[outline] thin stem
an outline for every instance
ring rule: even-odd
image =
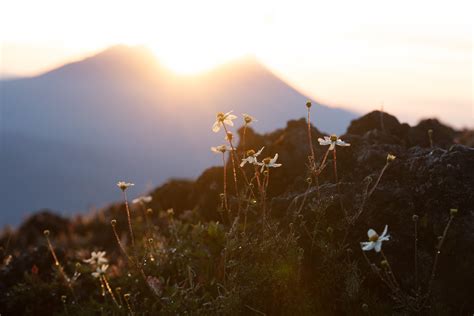
[[[226,168],[225,153],[222,154],[223,166],[223,181],[224,199],[224,206],[227,211],[228,211],[227,193],[227,173]]]
[[[347,213],[345,209],[344,208],[342,198],[338,176],[337,169],[337,160],[336,147],[334,147],[333,152],[333,162],[335,181],[337,186],[338,196],[339,194],[339,199],[341,210],[342,211],[345,213],[347,219]]]
[[[400,289],[400,287],[397,280],[396,279],[391,266],[388,260],[383,251],[382,249],[380,252],[383,258],[386,262],[389,273],[389,275],[397,288],[398,289]]]
[[[370,191],[369,192],[368,197],[370,197],[373,193],[377,187],[385,171],[388,167],[390,163],[390,162],[387,161],[385,165],[382,169],[374,185]]]
[[[135,250],[135,240],[132,227],[130,211],[128,202],[127,195],[125,190],[123,190],[123,194],[125,203],[125,205],[127,216],[129,230],[132,244],[132,246]]]
[[[131,315],[133,316],[134,314],[134,312],[130,304],[129,299],[130,301],[130,295],[125,293],[124,298],[125,301],[130,314]]]
[[[454,218],[454,217],[452,214],[443,232],[443,234],[439,243],[437,252],[436,253],[434,262],[431,273],[430,281],[429,281],[427,293],[426,298],[428,299],[430,295],[432,290],[432,286],[436,275],[436,271],[442,246],[443,246],[445,240],[447,235],[447,233]]]
[[[102,278],[105,286],[108,292],[116,306],[117,306],[120,310],[121,306],[116,299],[114,294],[107,279],[105,275],[103,275]]]
[[[133,262],[132,258],[129,256],[124,247],[121,241],[117,232],[114,224],[110,225],[112,226],[113,232],[120,249],[126,257],[129,262]]]
[[[64,280],[67,286],[70,290],[72,294],[74,299],[77,301],[77,297],[71,283],[70,279],[66,274],[63,267],[60,264],[53,246],[48,235],[45,235],[48,245],[48,247],[52,256],[54,260],[54,263],[58,270],[61,276]]]
[[[310,107],[307,107],[308,112],[307,119],[307,123],[308,139],[311,156],[311,164],[310,168],[313,170],[316,170],[316,158],[313,144],[312,139],[311,127],[310,112]],[[315,182],[317,189],[317,193],[319,199],[320,197],[320,192],[318,175],[316,172],[314,174]]]
[[[418,242],[418,237],[417,220],[415,220],[414,223],[414,255],[415,275],[415,288],[417,294],[419,290],[418,268]]]
[[[242,142],[242,155],[243,159],[245,159],[246,151],[246,145],[245,140],[246,142],[246,137],[247,123],[244,123],[243,131]]]

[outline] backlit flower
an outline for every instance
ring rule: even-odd
[[[269,157],[266,158],[262,160],[262,162],[256,164],[262,167],[261,170],[262,173],[266,166],[266,168],[274,168],[282,166],[282,164],[276,163],[276,162],[278,158],[278,154],[277,152],[273,158]]]
[[[152,196],[142,196],[140,197],[139,197],[133,200],[132,201],[133,204],[140,204],[145,205],[143,204],[150,203],[152,200]]]
[[[215,153],[226,153],[224,152],[229,151],[233,149],[229,148],[225,145],[219,145],[221,146],[211,147],[211,151]]]
[[[350,146],[350,144],[343,141],[333,134],[334,135],[328,136],[324,136],[324,138],[325,139],[319,138],[318,139],[320,145],[325,146],[330,145],[329,150],[334,150],[334,149],[336,145],[344,147]]]
[[[117,184],[118,187],[123,191],[125,191],[128,187],[135,186],[133,185],[135,184],[122,181],[119,181]]]
[[[217,133],[223,125],[224,124],[231,126],[233,126],[233,124],[232,120],[236,119],[238,117],[232,114],[231,115],[232,111],[231,111],[226,113],[220,112],[219,111],[216,115],[216,120],[212,127],[212,131]]]
[[[388,228],[388,226],[386,225],[383,232],[381,236],[379,236],[375,230],[371,229],[369,229],[367,234],[368,234],[369,241],[367,242],[362,242],[360,243],[363,251],[369,251],[373,249],[375,249],[376,252],[380,252],[382,247],[382,242],[384,241],[388,241],[390,237],[387,232]]]
[[[95,278],[99,278],[104,275],[105,275],[106,271],[107,270],[109,266],[108,264],[104,264],[97,268],[95,272],[92,272],[92,276]]]
[[[99,266],[105,264],[109,263],[108,262],[107,258],[105,258],[106,252],[104,251],[100,251],[96,252],[94,250],[91,254],[91,258],[83,260],[86,263],[90,263],[88,264]]]
[[[247,156],[246,158],[242,159],[242,161],[240,165],[240,167],[242,167],[247,163],[255,165],[258,164],[257,158],[262,152],[264,148],[263,146],[258,152],[256,152],[253,150],[248,150],[246,154]]]
[[[257,122],[257,121],[254,117],[244,113],[243,116],[244,121],[245,125],[247,125],[253,122]]]

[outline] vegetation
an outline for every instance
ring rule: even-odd
[[[371,167],[373,172],[356,181],[341,180],[341,170],[348,175],[353,162],[343,153],[353,146],[335,135],[325,136],[313,129],[310,122],[311,103],[307,102],[308,118],[301,126],[301,146],[307,153],[307,161],[280,160],[274,146],[256,147],[250,126],[256,119],[245,113],[240,145],[236,146],[230,128],[237,117],[231,113],[218,113],[212,129],[217,132],[223,131],[227,144],[213,147],[212,151],[223,156],[223,168],[216,169],[214,177],[220,183],[215,191],[206,187],[203,194],[217,204],[196,202],[195,208],[166,208],[158,192],[133,200],[130,205],[126,194],[134,185],[121,180],[117,185],[125,201],[88,218],[64,219],[45,213],[16,232],[6,231],[2,239],[0,313],[6,315],[157,315],[327,315],[446,314],[472,311],[472,302],[467,302],[469,288],[457,288],[467,293],[457,293],[464,305],[457,305],[438,282],[440,274],[448,273],[442,256],[446,247],[452,250],[452,242],[462,242],[460,233],[451,235],[459,216],[472,197],[451,197],[452,206],[437,214],[413,212],[408,208],[392,215],[394,228],[386,226],[383,210],[374,209],[374,197],[385,189],[392,190],[402,182],[402,165],[397,165],[396,152],[388,150]],[[306,170],[293,187],[281,187],[291,179],[278,177],[279,170],[302,167]],[[426,154],[436,146],[436,133],[431,129],[425,132],[430,149],[424,149]],[[376,207],[394,205],[389,197],[379,195]],[[381,114],[381,129],[390,129],[390,122]],[[393,242],[406,248],[399,249],[389,246]],[[381,144],[378,148],[400,149]],[[23,232],[35,230],[30,238]],[[429,242],[439,236],[437,243]],[[176,199],[187,200],[187,195]],[[430,231],[430,220],[434,228]]]

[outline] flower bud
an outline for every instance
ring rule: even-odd
[[[307,177],[309,178],[306,178],[306,182],[309,184],[313,183],[312,182],[312,178],[311,177]]]
[[[382,260],[381,262],[381,266],[387,268],[388,268],[389,265],[387,260]]]
[[[412,220],[415,222],[417,222],[419,218],[419,216],[415,214],[412,216]]]
[[[365,304],[361,304],[363,305],[361,306],[364,313],[368,313],[369,312],[369,308],[368,304],[364,303]]]
[[[450,210],[450,214],[451,216],[455,216],[458,212],[458,209],[453,208],[451,209]]]
[[[391,154],[388,154],[387,157],[387,163],[389,163],[395,160],[396,158],[396,156]]]
[[[116,219],[112,219],[111,222],[111,224],[114,228],[117,222],[117,220]]]
[[[306,103],[306,106],[308,109],[311,108],[312,104],[311,101],[308,100]]]
[[[50,231],[48,230],[44,230],[43,232],[44,236],[48,237],[50,235]]]

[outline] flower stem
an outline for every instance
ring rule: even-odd
[[[54,260],[54,263],[59,272],[61,276],[64,280],[67,286],[71,292],[75,301],[77,301],[77,297],[73,288],[71,282],[70,278],[67,276],[61,264],[60,264],[53,246],[50,240],[49,235],[45,235],[50,252]]]
[[[428,300],[432,290],[432,286],[436,275],[436,271],[442,246],[443,246],[445,240],[449,229],[454,217],[452,214],[443,232],[443,234],[439,243],[437,247],[437,250],[431,273],[431,275],[427,289],[426,300]]]
[[[134,249],[135,251],[135,240],[132,227],[130,211],[128,202],[127,195],[125,190],[123,190],[123,193],[125,205],[127,215],[128,225],[129,230],[131,239],[132,246]]]
[[[225,157],[225,153],[222,154],[223,166],[223,182],[224,206],[225,210],[228,211],[227,192],[227,174]]]
[[[311,127],[310,112],[310,107],[307,107],[307,125],[308,139],[311,156],[311,167],[310,165],[311,170],[316,170],[316,160],[312,139]],[[320,194],[319,183],[318,174],[314,172],[315,183],[317,188],[317,192],[318,198],[320,198]]]
[[[117,306],[120,310],[121,306],[116,299],[114,294],[107,279],[105,275],[103,275],[102,278],[105,286],[108,292],[116,306]]]
[[[335,180],[337,187],[337,193],[338,191],[340,205],[341,211],[343,211],[347,219],[347,213],[345,209],[344,209],[341,192],[340,187],[337,170],[337,153],[336,147],[334,147],[333,152],[333,163]]]

